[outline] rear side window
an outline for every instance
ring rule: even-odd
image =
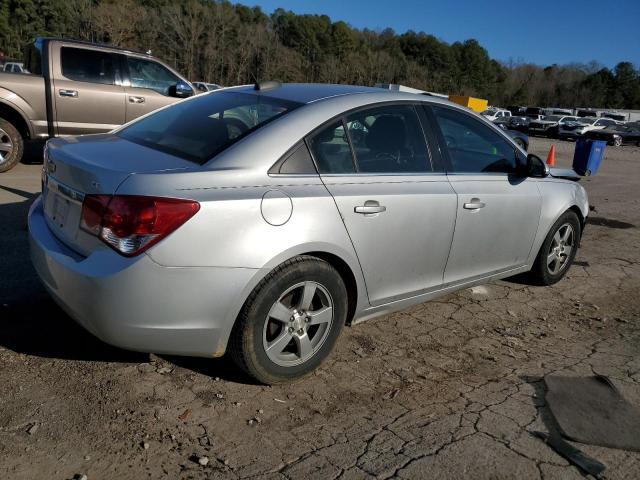
[[[175,85],[181,80],[169,70],[160,64],[154,61],[133,57],[127,56],[127,63],[129,71],[130,83],[132,87],[141,88],[145,88],[153,90],[163,95],[168,96],[169,87]]]
[[[451,164],[450,171],[456,173],[513,173],[516,169],[516,155],[514,147],[499,134],[470,115],[446,107],[432,107],[446,144]]]
[[[355,173],[355,169],[353,161],[353,157],[342,119],[331,123],[309,138],[309,145],[317,166],[319,172],[326,174],[344,174]]]
[[[307,146],[304,142],[301,142],[293,148],[293,149],[274,165],[269,171],[270,174],[315,174],[317,173]]]
[[[264,96],[258,94],[225,91],[206,95],[201,95],[160,110],[131,124],[118,132],[119,136],[133,142],[202,164],[240,139],[269,122],[297,108],[299,103]]]
[[[386,105],[358,111],[348,116],[346,122],[349,135],[354,149],[358,171],[362,173],[412,173],[427,172],[432,170],[428,154],[427,146],[418,116],[413,106],[409,105]]]
[[[106,52],[68,47],[61,47],[61,61],[62,73],[66,78],[77,81],[104,84],[111,85],[115,84],[115,75],[116,69],[114,65],[114,57],[111,53]]]

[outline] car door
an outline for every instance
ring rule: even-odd
[[[120,71],[116,56],[108,51],[67,46],[54,45],[58,50],[60,62],[54,62],[53,67],[55,114],[54,127],[59,135],[69,135],[106,132],[111,130],[125,122],[124,90],[120,81]]]
[[[165,66],[154,60],[130,55],[124,56],[125,70],[128,74],[125,82],[126,104],[126,122],[130,121],[140,116],[180,100],[181,99],[170,95],[170,88],[183,80]]]
[[[517,163],[526,161],[508,139],[473,115],[454,108],[434,105],[431,109],[433,119],[438,123],[442,149],[447,160],[447,176],[458,197],[455,231],[444,275],[444,284],[450,284],[509,270],[526,264],[537,232],[541,209],[541,198],[535,179],[519,177]]]
[[[323,182],[334,198],[362,267],[370,303],[375,306],[435,289],[440,287],[455,224],[456,196],[444,173],[439,169],[436,158],[430,154],[417,109],[411,104],[394,104],[361,109],[331,122],[308,138],[308,143]]]

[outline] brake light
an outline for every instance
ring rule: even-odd
[[[138,255],[177,229],[195,214],[200,208],[199,203],[191,200],[155,197],[120,195],[111,196],[101,195],[86,195],[83,204],[81,220],[81,228],[89,233],[98,237],[108,245],[123,255],[128,256]]]

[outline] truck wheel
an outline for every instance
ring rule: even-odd
[[[15,127],[10,123],[0,117],[0,172],[6,172],[15,166],[22,158],[24,150],[24,145],[23,138]]]
[[[347,291],[341,276],[331,265],[315,257],[299,256],[285,262],[273,270],[255,289],[248,299],[238,318],[230,339],[230,352],[233,359],[240,368],[264,384],[275,384],[295,380],[312,372],[331,352],[345,322],[347,313]]]

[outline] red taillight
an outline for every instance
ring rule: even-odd
[[[199,203],[191,200],[155,197],[119,195],[114,196],[94,195],[87,195],[84,200],[82,212],[81,228],[90,233],[97,236],[114,249],[125,256],[133,256],[139,254],[171,233],[183,224],[199,210]]]

